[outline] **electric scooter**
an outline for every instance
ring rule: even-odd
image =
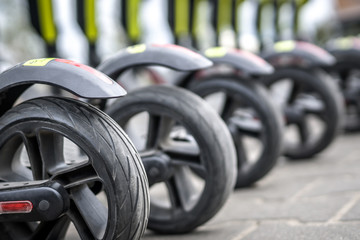
[[[104,99],[125,96],[125,90],[111,79],[93,68],[65,59],[44,58],[30,60],[16,65],[0,74],[1,109],[0,114],[0,154],[1,158],[0,177],[0,230],[1,238],[8,239],[65,239],[70,223],[74,226],[81,239],[140,239],[146,228],[149,211],[149,198],[147,178],[138,153],[127,136],[110,117],[99,110],[86,103],[63,97],[42,97],[19,103],[22,94],[30,87],[35,84],[51,85],[62,89],[82,98]]]

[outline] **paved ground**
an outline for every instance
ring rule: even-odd
[[[254,187],[235,191],[221,211],[207,223],[190,234],[174,236],[160,235],[147,231],[143,239],[148,240],[243,240],[301,240],[318,239],[335,240],[360,239],[360,134],[340,136],[324,153],[311,160],[292,162],[282,159],[271,173]],[[73,228],[65,239],[75,240],[79,238]]]
[[[327,239],[360,239],[360,134],[340,136],[325,152],[310,161],[289,162],[282,158],[277,167],[265,178],[252,188],[235,191],[225,206],[218,215],[192,233],[179,236],[167,236],[154,234],[150,231],[146,232],[144,239],[149,240],[161,240],[165,239],[174,240],[208,240],[219,239],[223,240],[258,239],[264,240]]]

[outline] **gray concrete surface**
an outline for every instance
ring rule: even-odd
[[[360,239],[360,134],[341,135],[327,150],[311,160],[292,162],[282,158],[276,167],[269,175],[257,183],[254,187],[235,191],[222,209],[215,217],[192,233],[178,236],[158,235],[150,231],[145,232],[144,240],[161,240],[165,239],[174,240],[208,240],[212,239],[231,240],[238,240],[243,239],[248,240],[259,239],[263,240],[330,239]]]
[[[215,217],[192,233],[174,236],[159,235],[147,230],[143,239],[148,240],[274,240],[317,240],[321,239],[332,240],[349,240],[360,239],[360,134],[342,135],[326,150],[315,158],[304,161],[291,161],[281,158],[278,164],[271,173],[251,188],[236,190],[223,208]],[[69,231],[66,239],[72,240],[79,239],[74,228]]]

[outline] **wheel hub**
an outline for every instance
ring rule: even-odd
[[[161,182],[167,180],[171,176],[173,171],[172,170],[170,158],[169,156],[161,152],[147,152],[149,153],[144,153],[140,154],[145,170],[146,171],[149,183],[150,186],[156,183]]]
[[[302,121],[303,120],[304,112],[302,109],[294,107],[287,107],[284,111],[286,119],[287,124],[298,123]]]

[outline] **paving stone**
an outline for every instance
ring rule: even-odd
[[[214,239],[229,240],[259,240],[277,240],[328,239],[333,240],[360,239],[360,196],[360,174],[360,133],[351,135],[340,136],[334,144],[313,159],[305,161],[291,161],[281,158],[278,164],[269,175],[260,181],[253,187],[235,191],[225,205],[215,217],[195,231],[188,234],[172,236],[166,235],[159,235],[147,230],[143,239],[152,240],[161,240],[165,239],[176,240],[210,240]],[[78,238],[70,234],[68,239],[74,240]]]
[[[264,240],[307,240],[311,239],[316,240],[320,239],[333,240],[349,240],[360,239],[360,230],[359,232],[360,223],[337,224],[327,225],[301,225],[295,226],[285,223],[263,223],[253,232],[249,234],[243,238],[233,239],[240,240],[255,240],[259,239]]]
[[[314,195],[318,195],[343,191],[357,191],[360,187],[360,177],[358,173],[360,169],[356,171],[350,170],[340,170],[335,168],[330,171],[324,169],[320,172],[312,167],[308,169],[301,171],[297,168],[287,167],[288,168],[275,169],[268,178],[258,182],[254,187],[236,190],[235,195],[239,194],[243,198],[255,198],[274,199],[289,198],[296,194],[304,188],[310,188],[303,193],[305,194]],[[304,165],[302,168],[307,168]],[[313,184],[313,186],[308,187]],[[306,165],[306,163],[302,164]]]
[[[244,199],[251,198],[274,199],[286,199],[291,197],[308,184],[316,179],[316,177],[303,178],[293,179],[288,179],[284,177],[277,176],[276,178],[271,175],[268,179],[264,179],[264,181],[261,181],[254,186],[253,187],[235,190],[233,194],[235,198]],[[280,171],[274,171],[273,174],[275,175]]]
[[[286,219],[296,219],[302,222],[326,222],[336,214],[342,206],[348,202],[351,198],[351,196],[345,195],[337,195],[330,199],[326,196],[321,197],[307,198],[285,201],[276,201],[256,199],[252,201],[248,199],[246,201],[239,198],[232,198],[223,208],[211,222],[215,222],[217,223],[226,221],[230,219],[235,220],[254,220],[279,219],[277,220]]]
[[[358,200],[352,208],[351,208],[342,216],[341,221],[360,221],[360,201]]]
[[[283,166],[279,167],[276,173],[277,174],[276,178],[285,178],[290,179],[294,178],[319,177],[319,176],[332,177],[332,175],[351,174],[355,174],[359,172],[360,168],[360,164],[352,159],[358,159],[358,156],[360,156],[360,150],[356,153],[348,153],[348,155],[343,158],[338,158],[335,163],[330,161],[336,157],[329,155],[325,155],[319,156],[314,159],[303,160],[294,162],[289,162]]]
[[[303,196],[307,197],[308,196],[316,196],[327,195],[340,194],[346,192],[353,192],[360,191],[360,176],[358,173],[355,175],[351,174],[338,175],[334,175],[330,177],[332,178],[326,177],[320,177],[314,186],[303,193]]]
[[[199,228],[195,231],[188,234],[178,235],[162,235],[156,234],[150,231],[147,231],[142,239],[153,240],[187,240],[210,239],[232,239],[256,224],[253,222],[242,222],[230,221],[232,222],[227,222],[216,224],[211,225],[207,224]]]

